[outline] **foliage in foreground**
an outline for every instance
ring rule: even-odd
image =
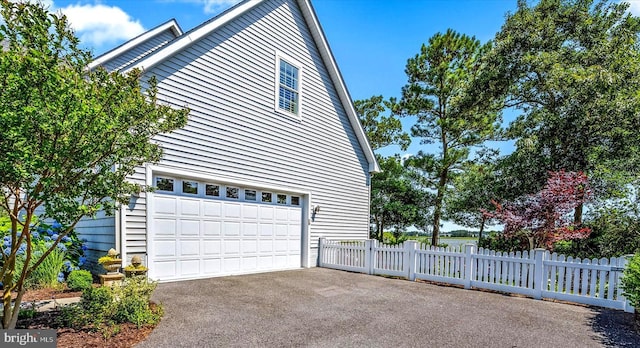
[[[624,271],[621,286],[623,290],[624,294],[629,301],[632,306],[637,309],[640,308],[640,253],[633,256],[630,260],[627,266]]]
[[[162,150],[157,143],[151,141],[156,135],[173,131],[186,125],[188,109],[178,110],[159,102],[155,78],[145,79],[142,72],[135,70],[126,74],[99,69],[88,71],[87,66],[91,59],[91,53],[80,48],[78,39],[69,27],[65,16],[48,12],[41,4],[0,0],[2,19],[0,38],[4,47],[0,52],[0,165],[0,207],[10,218],[10,245],[3,252],[0,273],[3,284],[3,313],[1,329],[15,328],[26,280],[73,229],[82,217],[94,215],[98,212],[112,213],[118,204],[129,203],[130,197],[147,189],[125,180],[137,167],[145,163],[155,163],[161,158]],[[54,220],[65,226],[45,252],[36,257],[32,245],[34,222]],[[18,250],[24,246],[24,267],[21,271],[16,268]],[[21,274],[14,283],[16,273]]]
[[[150,299],[158,283],[149,280],[144,276],[125,278],[122,285],[115,285],[111,287],[104,286],[97,288],[88,288],[83,292],[80,303],[70,305],[63,308],[59,321],[60,325],[77,329],[85,329],[105,332],[115,324],[132,323],[139,327],[150,325],[156,325],[164,313],[162,305],[150,306]]]

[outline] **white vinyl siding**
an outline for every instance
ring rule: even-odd
[[[126,255],[128,261],[132,256],[137,255],[143,257],[143,263],[146,264],[146,229],[147,225],[146,216],[146,193],[141,193],[140,195],[132,198],[129,205],[124,208],[124,226],[125,232],[123,236],[126,244]],[[131,181],[142,186],[146,186],[146,175],[145,168],[138,167],[133,175],[128,179]]]
[[[157,137],[165,150],[161,165],[210,175],[260,183],[275,187],[298,187],[311,193],[311,205],[321,205],[322,209],[310,224],[311,265],[316,264],[318,238],[364,239],[368,237],[369,183],[369,164],[338,96],[328,72],[296,2],[291,0],[273,0],[264,2],[147,71],[149,76],[154,75],[158,78],[158,98],[177,107],[188,106],[191,110],[188,123],[183,129]],[[304,69],[304,78],[300,87],[304,94],[304,105],[298,118],[288,117],[274,110],[274,63],[277,52],[284,52]],[[144,194],[128,212],[126,232],[127,255],[145,252],[144,218],[145,205]],[[144,169],[140,168],[136,175],[136,182],[144,182]],[[139,223],[129,222],[130,217],[138,218]],[[277,192],[273,192],[273,203],[277,200]]]
[[[86,252],[87,259],[91,262],[96,260],[100,257],[106,255],[107,251],[112,248],[120,248],[116,246],[115,232],[116,216],[107,216],[103,211],[99,211],[94,218],[86,217],[81,219],[77,224],[75,229],[79,238],[84,239],[88,249]],[[90,265],[90,267],[94,267],[97,265]]]
[[[117,70],[121,70],[141,59],[156,50],[160,48],[176,37],[174,33],[168,29],[164,31],[146,41],[142,42],[124,53],[113,58],[102,64],[103,67],[110,71]]]

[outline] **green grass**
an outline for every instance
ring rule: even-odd
[[[451,247],[463,245],[468,243],[477,244],[478,237],[440,237],[440,244],[446,244]],[[412,236],[407,238],[411,240],[415,240],[423,244],[431,244],[431,236]]]

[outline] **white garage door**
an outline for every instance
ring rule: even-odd
[[[154,182],[158,189],[152,196],[150,208],[152,216],[149,232],[149,271],[151,278],[159,280],[172,280],[202,278],[216,276],[297,268],[301,266],[301,237],[302,197],[285,193],[263,191],[255,189],[173,178],[163,176],[154,178]]]

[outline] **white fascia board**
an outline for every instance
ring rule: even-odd
[[[175,19],[171,19],[165,23],[138,36],[102,55],[93,60],[88,66],[90,70],[95,68],[141,43],[155,36],[164,31],[169,29],[178,37],[183,34],[181,29]]]
[[[154,53],[139,61],[124,70],[124,72],[137,68],[143,71],[147,70],[161,62],[167,58],[180,51],[192,43],[202,38],[221,26],[232,20],[262,2],[264,0],[247,0],[226,12],[214,19],[210,22],[205,24],[193,31],[181,36]]]
[[[312,6],[309,0],[297,0],[298,4],[301,9],[325,64],[347,114],[351,124],[362,148],[369,163],[369,173],[376,173],[381,171],[372,148],[371,147],[357,115],[353,103],[326,39]]]

